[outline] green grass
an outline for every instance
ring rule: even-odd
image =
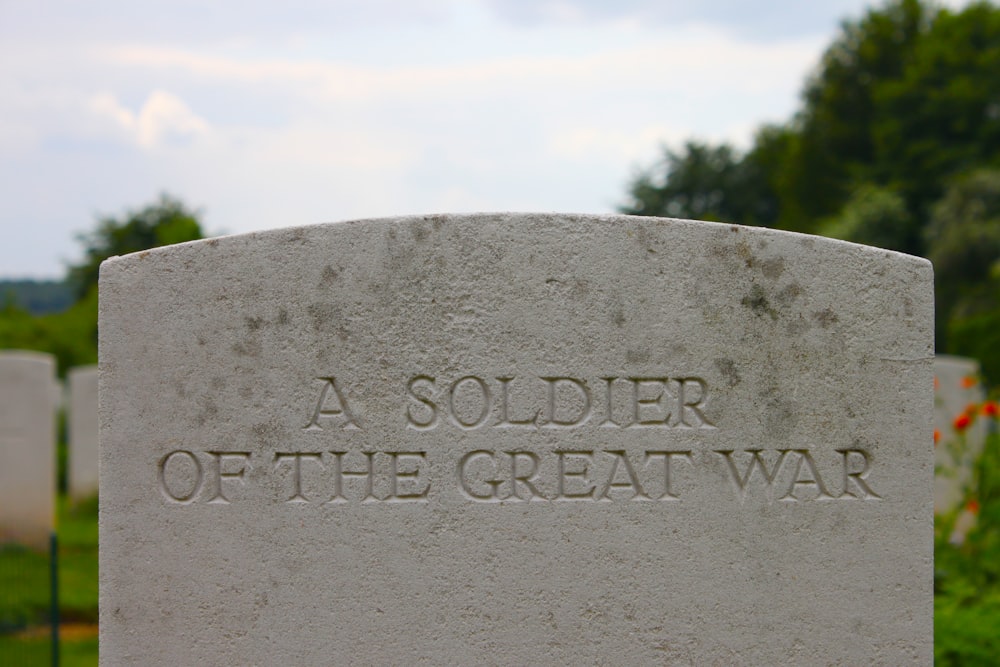
[[[51,642],[47,637],[35,637],[25,638],[0,635],[0,664],[27,667],[39,667],[52,665]],[[98,639],[95,637],[86,639],[60,642],[60,667],[92,667],[98,664]]]
[[[47,634],[50,602],[50,566],[48,553],[34,551],[15,545],[0,546],[0,665],[51,665],[51,644]],[[98,619],[98,541],[97,502],[96,497],[71,508],[65,498],[60,498],[58,509],[59,560],[58,565],[60,618],[62,623],[83,624],[96,624]],[[60,665],[97,665],[97,637],[84,634],[60,638]],[[25,631],[8,633],[13,627],[26,627]]]

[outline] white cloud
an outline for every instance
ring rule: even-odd
[[[611,23],[579,18],[568,0],[550,24],[527,25],[501,21],[480,2],[421,0],[424,14],[383,26],[362,11],[362,0],[352,0],[356,29],[259,25],[222,31],[208,39],[162,30],[138,8],[118,18],[128,30],[73,30],[67,42],[53,33],[21,33],[0,43],[0,144],[9,158],[0,164],[0,223],[71,241],[73,232],[86,229],[94,212],[113,213],[146,203],[164,189],[205,210],[208,230],[236,232],[328,220],[444,210],[521,210],[608,211],[622,198],[633,166],[651,163],[663,142],[675,145],[692,136],[745,143],[757,121],[787,119],[804,75],[823,45],[822,37],[753,41],[726,28],[642,22],[615,15]],[[6,271],[33,272],[39,253],[57,254],[34,240],[0,262]]]
[[[125,107],[111,93],[101,93],[90,98],[88,106],[93,113],[111,120],[120,128],[126,131],[139,146],[145,149],[154,149],[170,143],[184,142],[208,133],[210,129],[207,122],[191,110],[189,106],[177,96],[162,90],[153,90],[137,113]]]

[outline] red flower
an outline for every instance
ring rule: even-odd
[[[973,514],[979,514],[980,506],[978,500],[972,497],[966,504],[965,509],[969,512]]]
[[[968,389],[974,387],[977,383],[976,379],[972,376],[966,376],[962,378],[961,383],[962,388]]]
[[[933,436],[934,440],[934,444],[936,448],[941,436],[941,433],[939,429],[935,428]]]
[[[963,413],[957,416],[953,422],[953,426],[955,430],[961,432],[965,430],[971,423],[971,418],[968,413],[963,412]]]
[[[1000,412],[1000,408],[996,401],[988,401],[983,404],[982,409],[982,414],[986,416],[993,417],[997,417]]]

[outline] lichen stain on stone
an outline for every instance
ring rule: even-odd
[[[786,330],[789,335],[798,336],[808,331],[811,327],[810,322],[800,314],[797,316],[787,321]]]
[[[740,383],[742,379],[733,361],[729,359],[721,358],[715,360],[715,364],[719,371],[722,375],[730,388],[734,387]]]
[[[277,324],[282,325],[286,325],[289,321],[289,317],[287,309],[283,307],[280,307],[278,313]]]
[[[257,331],[266,323],[263,317],[253,317],[245,316],[244,321],[245,325],[249,331],[253,332]]]
[[[828,308],[812,313],[812,317],[823,329],[827,329],[832,325],[839,321],[839,319],[835,312]]]
[[[651,352],[648,350],[638,350],[630,349],[626,351],[626,363],[642,364],[647,363],[651,358]]]
[[[784,259],[780,257],[765,260],[760,262],[761,269],[764,276],[769,279],[774,280],[778,278],[783,272],[785,267],[785,263]]]
[[[320,282],[320,287],[328,287],[334,284],[340,273],[330,265],[325,265],[322,271]]]
[[[758,285],[754,284],[749,295],[744,297],[741,301],[742,305],[748,308],[758,316],[769,315],[773,321],[778,319],[778,313],[770,304],[762,288]]]
[[[426,228],[419,224],[414,224],[412,227],[412,231],[414,238],[416,242],[421,243],[427,239],[430,235],[430,232]]]
[[[341,341],[347,341],[347,331],[343,325],[341,314],[339,310],[335,305],[328,303],[319,303],[308,306],[308,312],[312,319],[313,327],[316,332],[328,332],[333,330]]]
[[[744,262],[747,268],[753,268],[755,261],[750,245],[746,242],[741,240],[736,245],[736,253]]]
[[[236,343],[230,347],[231,351],[240,356],[258,357],[260,353],[260,344],[254,341],[243,341],[245,342]]]
[[[766,420],[765,427],[768,435],[777,440],[784,441],[794,432],[799,420],[800,407],[793,401],[779,398],[772,398],[766,404]]]
[[[275,423],[271,422],[263,422],[252,425],[252,431],[256,439],[260,445],[276,444],[278,440],[279,442],[282,431],[281,427]]]
[[[780,306],[785,307],[790,306],[803,292],[802,288],[796,283],[791,283],[782,289],[779,293],[776,300]]]

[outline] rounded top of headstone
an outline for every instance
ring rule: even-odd
[[[27,365],[32,364],[45,365],[54,367],[55,363],[54,357],[50,354],[36,351],[26,350],[0,350],[0,360],[4,363],[19,363]]]
[[[891,250],[823,237],[761,227],[684,219],[612,214],[544,213],[516,212],[482,212],[478,213],[447,213],[359,219],[279,228],[217,237],[156,248],[109,258],[105,264],[125,259],[141,259],[166,253],[189,252],[194,248],[215,248],[236,244],[269,242],[292,244],[309,242],[325,236],[345,234],[361,229],[371,232],[382,230],[395,240],[391,230],[410,231],[413,236],[408,239],[404,236],[399,240],[410,240],[419,243],[427,239],[432,231],[437,231],[446,226],[455,229],[485,227],[504,229],[521,234],[574,232],[583,233],[617,229],[631,236],[637,229],[652,228],[683,236],[701,234],[710,236],[727,232],[763,240],[782,238],[793,239],[806,248],[818,246],[848,252],[871,253],[886,257],[908,258],[919,263],[930,265],[928,260]]]

